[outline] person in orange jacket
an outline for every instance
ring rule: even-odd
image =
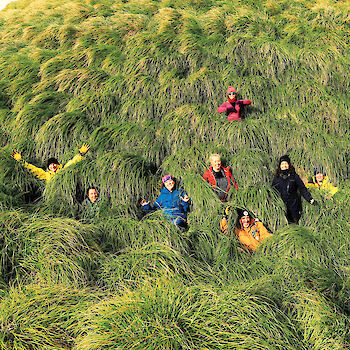
[[[241,120],[240,111],[243,107],[245,105],[250,105],[252,101],[248,100],[238,100],[237,97],[237,93],[235,89],[229,85],[228,89],[227,94],[228,101],[224,102],[222,105],[218,107],[217,112],[221,113],[225,112],[227,116],[228,121]]]
[[[88,151],[90,147],[88,144],[84,143],[79,149],[79,153],[76,155],[69,161],[64,165],[60,164],[56,158],[49,158],[47,165],[47,170],[40,168],[28,163],[22,159],[22,155],[17,150],[13,150],[11,155],[15,160],[19,162],[27,169],[36,177],[41,180],[45,180],[47,184],[58,172],[65,168],[69,166],[82,160],[84,156]]]
[[[258,219],[254,219],[248,211],[243,209],[238,208],[236,209],[238,215],[235,227],[235,233],[237,237],[244,247],[250,251],[250,252],[254,252],[257,248],[261,242],[267,238],[272,236],[265,227]]]

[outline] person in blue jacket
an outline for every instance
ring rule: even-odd
[[[164,215],[167,219],[171,220],[173,224],[182,229],[187,229],[187,213],[189,209],[190,199],[184,191],[176,189],[175,185],[175,181],[172,175],[165,175],[162,179],[163,186],[160,194],[152,206],[149,201],[142,200],[141,203],[142,209],[145,211],[149,211],[161,209]]]

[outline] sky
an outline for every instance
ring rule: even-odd
[[[15,0],[0,0],[0,10],[4,9],[8,3],[12,2],[13,1]]]

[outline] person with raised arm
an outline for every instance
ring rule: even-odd
[[[142,209],[147,212],[162,209],[164,216],[179,228],[183,229],[187,229],[187,213],[189,210],[190,203],[190,199],[188,195],[183,191],[176,188],[176,183],[174,177],[171,175],[165,175],[162,179],[162,187],[161,192],[159,196],[153,204],[152,206],[149,201],[142,200],[141,203]]]
[[[237,214],[238,214],[235,227],[235,234],[239,240],[243,247],[251,252],[255,251],[261,242],[267,238],[272,236],[265,227],[258,219],[254,219],[248,211],[244,209],[236,208]]]
[[[47,162],[47,170],[40,168],[28,163],[22,159],[21,153],[16,150],[13,150],[11,155],[15,160],[19,162],[27,169],[36,177],[41,180],[45,180],[47,184],[58,172],[59,172],[63,169],[82,160],[88,151],[90,147],[88,144],[84,143],[79,149],[79,153],[75,156],[63,166],[56,158],[49,158]]]
[[[217,112],[221,113],[225,112],[227,116],[227,120],[230,121],[238,120],[238,121],[242,120],[241,115],[240,117],[240,112],[244,105],[250,105],[252,101],[248,100],[238,100],[237,97],[237,93],[235,89],[229,85],[228,89],[227,94],[228,101],[224,102],[221,106],[218,107]]]

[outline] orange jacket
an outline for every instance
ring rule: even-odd
[[[252,252],[257,248],[261,241],[268,237],[272,236],[267,230],[261,222],[258,222],[253,220],[252,219],[251,224],[248,228],[244,228],[240,229],[236,227],[235,232],[239,240],[242,244],[248,248],[248,250]]]

